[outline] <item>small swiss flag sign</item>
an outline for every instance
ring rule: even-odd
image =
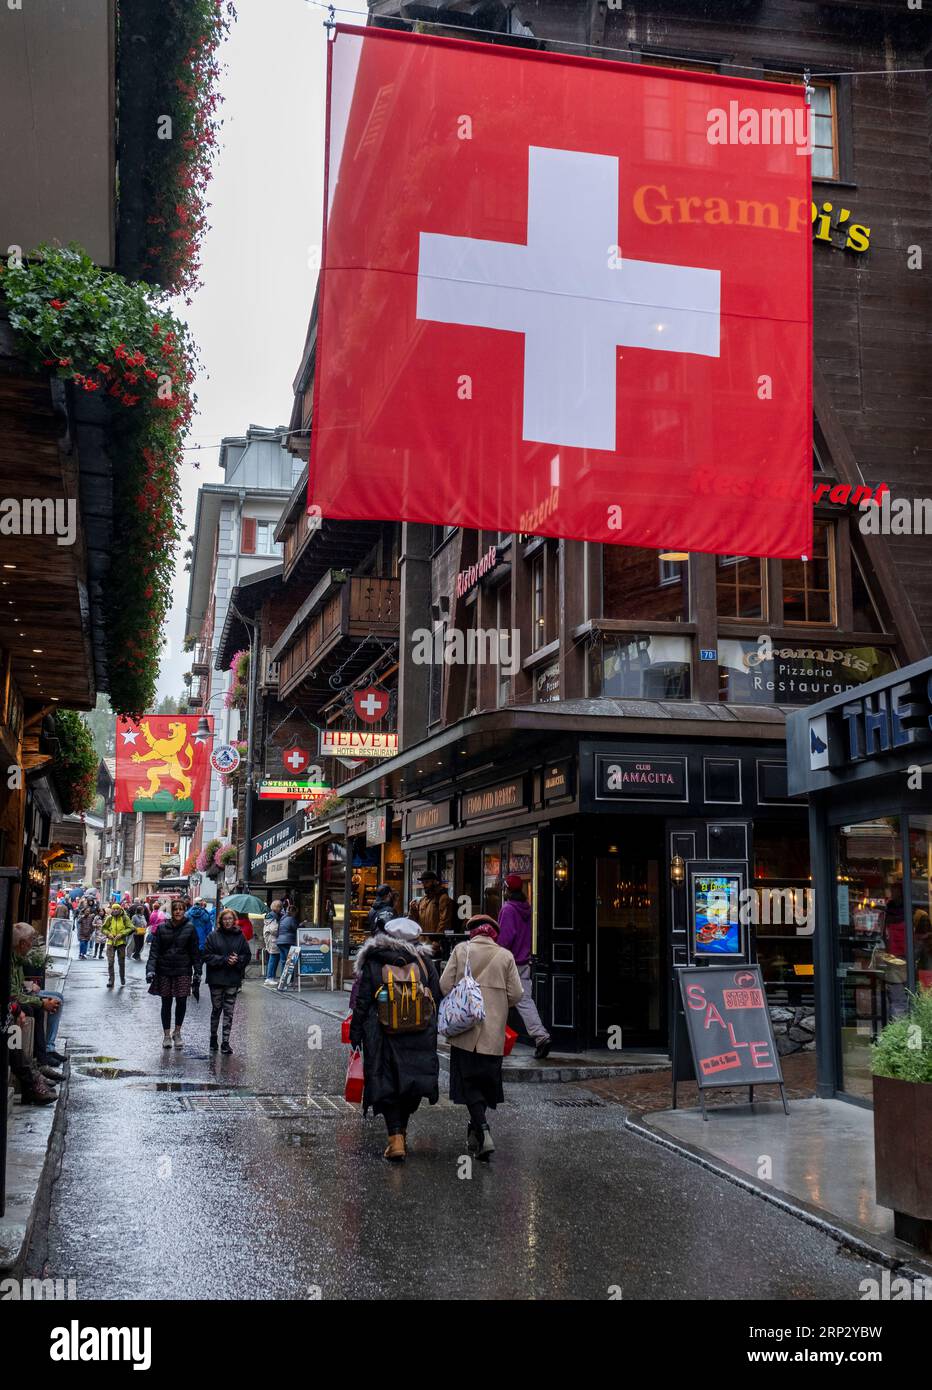
[[[803,558],[811,555],[811,158],[799,135],[806,112],[804,87],[520,49],[390,30],[338,26],[328,52],[329,77],[326,214],[308,500],[325,518],[402,520],[687,551]]]
[[[353,697],[354,709],[358,717],[367,722],[378,722],[387,712],[389,704],[389,697],[387,693],[375,687],[370,687],[359,691],[355,691]]]
[[[295,777],[303,773],[309,765],[310,759],[309,754],[302,748],[294,746],[283,753],[283,764],[286,774]]]

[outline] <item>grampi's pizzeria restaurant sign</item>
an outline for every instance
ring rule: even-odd
[[[370,758],[393,758],[398,752],[398,733],[388,733],[359,730],[343,730],[329,729],[320,732],[320,756],[328,756]]]
[[[687,770],[685,758],[616,757],[608,755],[596,755],[596,798],[607,800],[687,801]]]
[[[460,818],[463,823],[522,808],[525,804],[525,793],[524,778],[521,777],[505,783],[473,792],[463,793]]]

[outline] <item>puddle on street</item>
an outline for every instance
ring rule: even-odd
[[[100,1079],[120,1079],[128,1077],[146,1076],[144,1072],[113,1067],[80,1065],[77,1069],[79,1074]]]

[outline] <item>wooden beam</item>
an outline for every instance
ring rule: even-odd
[[[896,616],[896,629],[908,664],[921,659],[928,653],[928,645],[909,598],[892,558],[886,536],[865,535],[858,530],[858,538],[879,585],[888,611]],[[856,486],[864,483],[863,473],[831,400],[830,392],[819,362],[816,358],[813,363],[813,400],[814,412],[830,455],[831,469],[840,481]]]

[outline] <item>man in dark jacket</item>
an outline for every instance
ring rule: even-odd
[[[372,936],[378,932],[384,932],[388,924],[397,917],[394,905],[392,888],[388,885],[382,884],[377,887],[373,903],[368,915],[366,924],[368,933]]]
[[[298,922],[293,906],[289,901],[285,900],[278,928],[277,939],[281,963],[281,970],[284,975],[286,961],[290,950],[297,942],[297,932]]]
[[[523,881],[519,874],[509,874],[505,880],[506,900],[501,909],[498,921],[499,928],[498,945],[510,951],[515,959],[524,994],[516,1006],[524,1024],[535,1043],[535,1058],[544,1059],[551,1051],[551,1039],[541,1019],[533,999],[531,976],[532,919],[531,908],[523,892]]]
[[[427,1026],[419,1031],[388,1033],[379,1021],[377,994],[383,984],[382,969],[384,965],[414,966],[419,980],[432,993],[436,1009],[442,997],[429,946],[417,946],[418,926],[406,918],[398,918],[363,944],[355,961],[359,986],[350,1028],[352,1048],[362,1047],[364,1072],[363,1114],[369,1110],[384,1116],[389,1140],[383,1156],[389,1161],[400,1162],[405,1160],[408,1122],[423,1098],[435,1105],[439,1095],[436,1012]]]
[[[218,928],[207,936],[204,946],[207,982],[210,990],[212,1006],[210,1025],[210,1049],[216,1052],[218,1045],[217,1031],[222,1012],[223,1022],[221,1051],[226,1054],[233,1052],[229,1042],[237,993],[241,990],[244,973],[251,959],[251,949],[238,924],[236,914],[230,909],[226,909],[221,914]]]

